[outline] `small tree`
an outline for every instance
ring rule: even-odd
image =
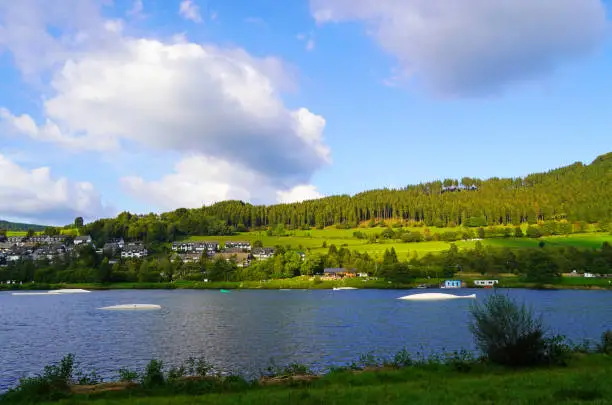
[[[482,305],[474,304],[470,309],[473,320],[470,326],[478,347],[487,358],[494,363],[511,366],[526,366],[556,362],[560,363],[564,361],[564,352],[560,337],[547,338],[541,317],[536,317],[531,309],[522,304],[520,305],[504,295],[495,294],[488,297]]]
[[[514,234],[515,237],[520,238],[524,236],[524,234],[520,226],[516,226],[518,227],[515,227]]]
[[[84,221],[82,217],[76,217],[74,223],[75,227],[79,229],[83,227],[84,223]]]

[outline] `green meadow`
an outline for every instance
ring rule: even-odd
[[[286,236],[269,236],[264,232],[246,232],[231,236],[191,236],[189,240],[213,240],[221,242],[243,240],[254,242],[260,239],[264,246],[272,247],[277,245],[290,246],[295,249],[308,250],[312,253],[326,253],[328,247],[332,244],[339,248],[343,246],[360,252],[364,252],[377,257],[382,256],[385,250],[393,247],[400,258],[405,258],[415,252],[420,256],[429,253],[441,252],[449,249],[450,242],[438,241],[429,241],[405,243],[397,240],[382,240],[372,243],[365,239],[358,239],[352,235],[356,230],[368,234],[380,233],[383,229],[377,228],[341,229],[330,228],[322,230],[292,231]],[[552,236],[535,239],[525,238],[499,238],[485,239],[480,242],[485,246],[516,248],[523,248],[538,247],[541,241],[551,246],[573,246],[579,248],[598,248],[606,241],[612,243],[612,234],[592,233],[576,234],[564,236]],[[461,241],[454,242],[460,250],[474,248],[476,241]],[[459,228],[433,228],[428,228],[432,234],[448,231],[458,231]],[[414,228],[410,230],[424,231],[422,228]]]

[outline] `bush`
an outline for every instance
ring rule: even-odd
[[[127,369],[119,369],[119,380],[122,382],[133,382],[137,380],[139,376],[138,372]]]
[[[393,367],[400,368],[411,366],[415,363],[414,362],[411,355],[408,351],[407,349],[402,349],[401,351],[397,352],[390,363]]]
[[[57,400],[68,396],[70,392],[70,386],[72,379],[74,368],[74,356],[70,354],[62,359],[58,364],[49,365],[44,367],[43,373],[33,377],[28,377],[20,379],[19,384],[16,388],[10,390],[0,397],[0,402],[11,403],[37,403],[49,400]]]
[[[156,360],[151,360],[147,366],[141,379],[141,386],[148,388],[164,385],[165,383],[165,377],[163,373],[163,362]]]
[[[612,330],[607,330],[609,331],[604,332],[601,337],[601,343],[597,346],[597,350],[601,353],[610,354],[612,354]]]
[[[508,297],[502,295],[494,294],[487,298],[483,305],[473,304],[471,311],[473,322],[469,325],[478,347],[490,361],[498,364],[516,367],[546,364],[565,364],[569,350],[563,342],[563,338],[558,336],[548,337],[541,317],[536,317],[531,309],[527,308],[524,304],[519,305]]]

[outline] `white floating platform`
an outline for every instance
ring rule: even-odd
[[[99,308],[97,309],[104,310],[152,310],[161,309],[161,305],[151,304],[121,304],[123,305],[118,305]]]
[[[355,290],[358,288],[352,287],[333,287],[334,292],[335,291],[342,290]]]
[[[468,296],[462,296],[450,294],[442,293],[423,293],[419,294],[414,294],[405,296],[398,298],[403,300],[422,301],[450,300],[451,299],[472,299],[476,298],[476,294],[466,295]]]
[[[18,296],[22,296],[43,295],[59,295],[58,293],[50,292],[13,292],[12,295]]]
[[[56,294],[68,294],[83,293],[87,293],[91,292],[89,290],[81,289],[60,289],[56,290],[50,290],[49,293]]]

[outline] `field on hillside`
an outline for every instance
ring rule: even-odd
[[[61,229],[60,232],[61,235],[74,236],[78,236],[78,233],[79,234],[77,229]],[[9,231],[11,230],[7,231],[7,236],[26,236],[28,232],[24,231]],[[42,232],[35,232],[36,235],[41,235],[44,233]]]
[[[7,231],[7,236],[26,236],[27,232],[25,231]]]
[[[345,246],[351,250],[355,250],[377,256],[382,256],[385,250],[394,247],[400,260],[416,252],[420,256],[430,252],[434,253],[449,249],[450,243],[441,241],[404,243],[399,241],[380,241],[376,243],[371,243],[365,239],[358,239],[352,235],[357,230],[368,234],[382,232],[382,228],[361,228],[344,230],[333,229],[302,231],[292,231],[289,236],[267,236],[265,232],[247,232],[232,236],[191,236],[189,240],[214,240],[220,242],[242,240],[253,242],[260,239],[264,246],[287,245],[297,249],[308,250],[313,253],[326,253],[329,245],[333,244],[337,247]],[[519,238],[499,238],[482,240],[483,245],[488,246],[518,248],[537,247],[541,241],[551,246],[574,246],[578,248],[599,248],[605,240],[612,243],[612,235],[599,233],[586,233],[563,236],[544,237],[539,239]],[[473,248],[476,241],[456,241],[455,243],[459,249]],[[429,228],[432,233],[454,230],[451,228]]]

